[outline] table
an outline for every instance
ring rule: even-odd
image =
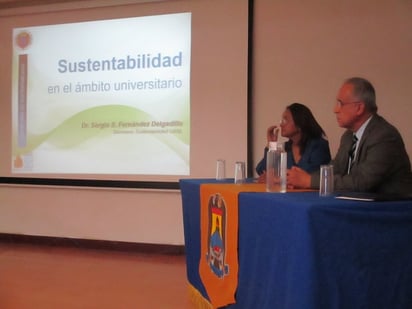
[[[268,193],[240,192],[238,199],[239,222],[238,239],[238,257],[239,267],[236,303],[225,308],[316,309],[351,308],[396,309],[412,308],[412,201],[366,202],[339,200],[332,197],[319,197],[317,192],[279,193]],[[217,182],[211,179],[186,179],[180,181],[182,200],[184,229],[188,283],[205,298],[209,299],[198,272],[200,256],[199,199],[200,185]]]

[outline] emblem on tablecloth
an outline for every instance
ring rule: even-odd
[[[226,203],[222,196],[218,193],[209,196],[208,209],[208,217],[209,221],[208,228],[208,251],[206,255],[206,260],[211,270],[217,277],[222,278],[229,273],[229,266],[226,262]]]

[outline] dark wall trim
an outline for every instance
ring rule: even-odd
[[[253,64],[253,51],[254,35],[253,37],[254,29],[254,0],[249,0],[248,3],[248,56],[247,91],[247,177],[252,177],[254,174],[254,168],[253,164],[254,160],[253,153],[253,133],[252,128],[254,127],[253,118]]]
[[[68,179],[46,178],[34,178],[12,177],[0,177],[0,183],[8,184],[23,185],[37,185],[79,187],[87,187],[110,188],[125,188],[148,189],[154,189],[179,190],[179,182],[165,182],[143,181],[136,181],[114,180],[98,180],[76,179]]]
[[[25,244],[42,246],[63,247],[71,247],[85,249],[110,250],[115,251],[156,254],[173,255],[183,255],[185,252],[183,245],[171,245],[157,244],[139,243],[115,241],[99,240],[80,239],[56,237],[42,236],[37,236],[14,234],[0,233],[0,243]]]

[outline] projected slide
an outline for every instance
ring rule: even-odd
[[[12,173],[59,174],[125,174],[148,175],[190,175],[190,74],[191,52],[191,13],[180,13],[132,18],[20,28],[13,29],[12,100]]]

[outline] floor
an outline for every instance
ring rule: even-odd
[[[62,247],[39,245],[0,243],[0,309],[9,309],[133,309],[137,308],[154,309],[193,309],[194,307],[190,301],[187,286],[185,259],[184,255],[159,255],[152,253],[137,253]]]

